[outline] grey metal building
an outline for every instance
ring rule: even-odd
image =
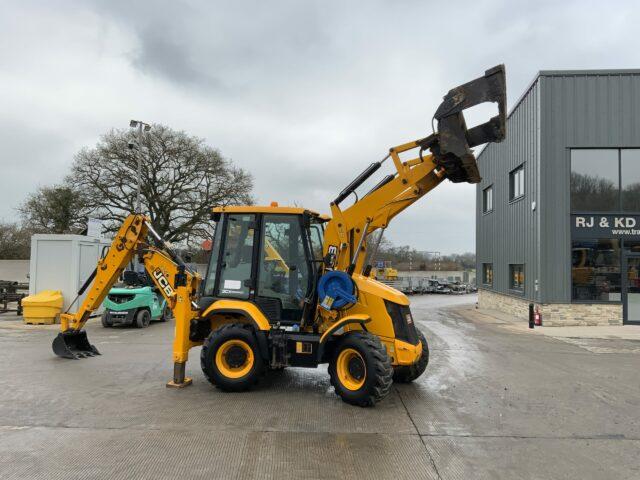
[[[501,144],[489,144],[477,157],[483,181],[477,186],[476,218],[477,276],[480,307],[501,309],[525,318],[529,302],[535,303],[547,325],[592,324],[616,324],[640,322],[640,70],[582,70],[578,71],[541,71],[515,105],[507,119],[507,137]]]

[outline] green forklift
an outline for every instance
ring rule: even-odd
[[[132,270],[123,272],[123,282],[118,286],[111,288],[103,303],[105,310],[102,316],[102,325],[106,328],[117,326],[133,326],[139,328],[146,328],[153,321],[166,322],[171,316],[171,312],[166,302],[146,273],[140,273]]]

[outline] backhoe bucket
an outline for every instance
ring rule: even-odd
[[[52,346],[53,351],[57,356],[70,359],[76,359],[95,356],[100,354],[96,347],[89,343],[86,331],[82,330],[70,330],[59,333],[53,341]]]
[[[475,157],[471,148],[489,142],[501,142],[506,136],[506,86],[504,65],[499,65],[486,71],[484,76],[450,90],[437,110],[434,116],[438,126],[437,132],[418,142],[423,149],[429,149],[434,156],[436,164],[444,169],[447,178],[454,182],[478,183],[481,179]],[[487,122],[467,130],[463,110],[485,102],[494,102],[498,104],[498,114]]]

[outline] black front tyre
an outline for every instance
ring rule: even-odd
[[[158,317],[158,321],[163,322],[165,322],[171,318],[171,311],[168,306],[169,305],[165,305],[159,318]]]
[[[151,315],[149,311],[145,309],[141,309],[136,313],[134,323],[137,328],[145,328],[150,325],[151,319]]]
[[[257,383],[264,369],[264,361],[261,357],[256,338],[251,327],[244,324],[227,324],[211,332],[204,342],[201,352],[201,368],[209,382],[224,391],[245,391]]]
[[[357,331],[345,334],[337,343],[329,368],[330,379],[336,393],[346,403],[363,407],[373,406],[388,395],[392,384],[393,369],[385,348],[378,337],[369,333]]]
[[[418,361],[412,365],[394,367],[393,380],[398,383],[410,383],[422,375],[427,367],[429,360],[429,350],[427,340],[421,331],[417,330],[418,337],[422,344],[422,354]]]

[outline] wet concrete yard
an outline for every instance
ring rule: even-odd
[[[0,329],[0,479],[72,479],[275,478],[514,479],[519,478],[640,479],[640,351],[627,340],[583,339],[575,343],[508,330],[488,323],[473,323],[449,307],[475,301],[473,296],[434,296],[412,297],[414,316],[430,342],[431,362],[425,375],[412,385],[395,385],[391,395],[373,410],[345,405],[334,395],[325,370],[291,369],[267,376],[255,391],[237,394],[222,393],[207,383],[199,368],[199,350],[193,350],[187,373],[194,378],[194,385],[181,391],[164,388],[172,372],[171,353],[172,324],[152,324],[148,329],[103,329],[96,321],[88,326],[89,336],[104,355],[76,362],[55,358],[49,347],[55,331]]]

